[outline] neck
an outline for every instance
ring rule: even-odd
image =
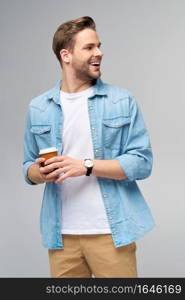
[[[92,79],[90,79],[86,81],[81,80],[77,78],[75,77],[77,76],[69,76],[65,73],[63,73],[61,89],[63,92],[70,93],[76,93],[84,90],[89,88],[94,84],[94,80]]]

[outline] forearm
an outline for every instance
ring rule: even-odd
[[[44,183],[45,182],[41,176],[40,173],[38,164],[34,164],[30,166],[28,170],[28,176],[31,181],[38,184],[40,183]]]
[[[92,174],[97,177],[102,177],[114,179],[121,180],[126,180],[127,178],[127,177],[117,160],[93,160],[94,164],[93,171],[92,169]]]

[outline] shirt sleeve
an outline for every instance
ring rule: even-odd
[[[134,97],[130,97],[130,108],[129,106],[130,114],[130,118],[131,118],[129,126],[128,135],[124,148],[125,150],[123,154],[114,158],[117,160],[127,176],[128,179],[125,181],[130,181],[141,180],[146,178],[150,176],[152,169],[153,157],[150,140],[142,115],[141,111],[137,102]]]
[[[29,179],[28,174],[28,169],[31,165],[35,163],[35,160],[38,156],[38,149],[36,141],[34,136],[30,129],[31,129],[30,111],[30,107],[29,107],[26,118],[26,122],[24,136],[24,153],[23,170],[24,178],[27,183],[31,185],[36,185],[38,184],[33,182]]]

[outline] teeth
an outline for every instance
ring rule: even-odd
[[[94,63],[90,63],[90,64],[95,66],[99,66],[101,64],[98,62],[92,62]]]

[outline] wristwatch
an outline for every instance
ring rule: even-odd
[[[94,165],[93,160],[88,158],[89,159],[84,159],[84,165],[87,169],[86,176],[91,176],[89,175],[93,172],[92,171]]]

